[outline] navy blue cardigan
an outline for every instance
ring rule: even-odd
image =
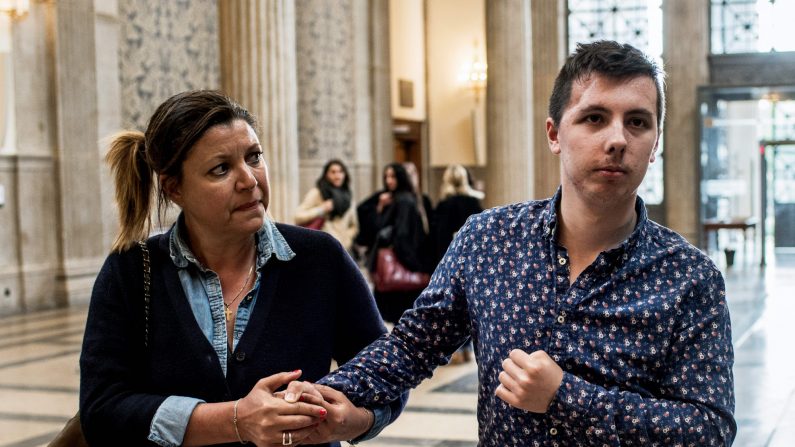
[[[80,407],[83,429],[89,444],[98,446],[155,445],[147,440],[151,421],[160,404],[170,395],[191,396],[213,403],[243,398],[261,378],[283,371],[303,370],[302,380],[316,381],[328,373],[333,358],[341,365],[386,331],[375,305],[369,288],[355,264],[337,241],[325,233],[279,224],[278,228],[296,255],[291,261],[283,262],[273,257],[262,267],[259,294],[248,325],[228,363],[228,375],[224,377],[218,357],[196,322],[169,254],[169,233],[150,238],[148,243],[151,259],[151,301],[148,322],[148,347],[145,347],[145,315],[143,301],[142,254],[138,245],[126,252],[110,254],[100,272],[93,290],[81,355]],[[393,421],[402,411],[406,398],[391,404]]]

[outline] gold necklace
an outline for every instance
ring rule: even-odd
[[[228,304],[225,302],[223,303],[225,308],[225,317],[227,322],[230,322],[232,317],[232,312],[230,308],[237,300],[246,286],[250,281],[254,266],[255,263],[252,263],[247,275],[244,283],[238,291],[233,300],[231,300]]]

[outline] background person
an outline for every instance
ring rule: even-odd
[[[358,232],[358,226],[356,212],[352,204],[352,196],[350,186],[350,179],[347,168],[339,159],[332,159],[325,164],[322,175],[316,182],[316,186],[309,190],[295,212],[295,224],[300,225],[305,225],[317,218],[323,218],[323,224],[320,229],[334,236],[348,252],[352,250],[353,239]]]
[[[93,288],[80,362],[80,409],[84,434],[91,445],[199,445],[248,442],[262,445],[302,442],[323,419],[344,420],[346,424],[327,425],[337,439],[372,436],[400,412],[404,400],[390,406],[371,405],[372,412],[338,400],[332,415],[324,406],[276,397],[273,392],[298,376],[315,381],[328,372],[332,359],[343,362],[385,331],[363,276],[338,242],[325,233],[274,223],[266,218],[270,194],[268,173],[251,114],[227,97],[214,91],[193,91],[175,95],[159,106],[150,120],[145,134],[126,131],[115,138],[107,155],[115,180],[121,230]],[[159,210],[171,201],[181,208],[179,218],[167,233],[148,238],[151,300],[144,302],[143,252],[136,242],[148,235],[152,192],[156,187]]]
[[[434,244],[434,264],[438,263],[442,258],[453,238],[466,221],[469,216],[480,213],[483,209],[480,201],[484,198],[483,192],[474,189],[470,184],[468,172],[463,166],[456,164],[447,167],[443,175],[440,191],[440,201],[435,209],[432,229]]]
[[[375,247],[372,251],[370,270],[375,272],[378,246],[392,246],[399,262],[411,272],[430,272],[427,224],[423,217],[422,205],[418,204],[415,190],[404,167],[399,163],[391,163],[385,167],[383,175],[384,189],[380,194],[376,208],[376,235]],[[376,288],[374,295],[379,309],[385,321],[396,322],[405,310],[410,308],[421,290],[382,292]]]

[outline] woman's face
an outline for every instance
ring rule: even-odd
[[[384,183],[388,191],[395,191],[397,187],[397,181],[394,170],[391,168],[387,168],[384,173]]]
[[[173,178],[164,180],[164,186],[170,199],[182,208],[188,230],[192,238],[217,238],[224,239],[252,235],[263,225],[269,201],[269,187],[267,170],[258,138],[250,125],[243,120],[235,120],[230,123],[213,126],[194,144],[182,166],[182,180],[178,184]]]
[[[345,172],[342,167],[338,164],[334,163],[335,164],[330,165],[326,173],[326,180],[330,183],[335,187],[338,188],[342,186],[345,180]]]

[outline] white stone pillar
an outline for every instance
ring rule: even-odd
[[[99,135],[98,129],[97,78],[95,48],[95,14],[93,2],[67,0],[56,2],[55,26],[56,134],[56,160],[58,180],[59,213],[58,220],[61,272],[56,279],[57,295],[65,297],[69,303],[87,301],[96,275],[106,254],[101,236],[103,232],[101,199]]]
[[[486,100],[487,118],[487,134],[486,205],[492,206],[527,200],[533,197],[533,126],[540,126],[539,118],[533,116],[531,17],[531,0],[501,0],[497,1],[486,1],[486,31],[488,70],[488,80]]]
[[[547,0],[545,1],[533,1],[531,5],[533,54],[532,58],[533,118],[534,131],[532,140],[534,183],[533,194],[535,199],[550,197],[556,190],[560,182],[560,159],[549,151],[544,122],[548,116],[548,101],[553,88],[555,79],[567,55],[566,34],[566,0]]]
[[[664,60],[667,73],[667,114],[664,131],[664,177],[666,222],[667,226],[680,233],[692,243],[697,244],[699,232],[699,177],[700,153],[698,137],[700,121],[696,98],[697,87],[709,83],[708,57],[709,53],[709,0],[664,0],[663,5]]]
[[[292,211],[299,201],[298,182],[298,147],[296,105],[295,12],[293,0],[222,0],[218,2],[222,89],[239,102],[257,117],[260,129],[259,133],[270,175],[271,193],[269,212],[277,222],[291,222]]]

